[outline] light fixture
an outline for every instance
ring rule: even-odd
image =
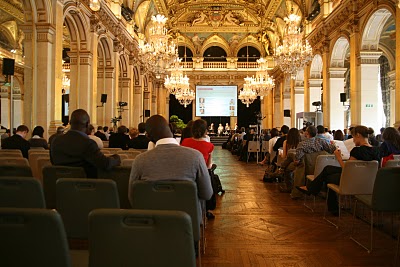
[[[295,79],[298,70],[302,68],[309,62],[312,60],[312,49],[307,40],[304,41],[304,37],[297,25],[300,22],[301,18],[300,16],[293,14],[293,7],[292,12],[285,20],[287,24],[283,38],[283,44],[276,48],[274,58],[277,64],[281,69],[284,73],[290,74],[292,79]]]
[[[174,66],[171,70],[171,75],[166,77],[165,80],[164,85],[167,90],[167,93],[175,95],[180,89],[185,89],[189,88],[189,79],[185,73],[185,76],[180,68],[180,64],[181,60],[182,59],[178,58],[175,61]]]
[[[168,31],[165,26],[167,18],[159,14],[152,17],[152,24],[149,30],[148,42],[146,44],[142,38],[139,44],[139,52],[143,62],[147,70],[157,75],[164,74],[169,65],[174,62],[177,56],[177,51],[175,43],[171,40],[171,36],[168,35]]]
[[[66,91],[64,92],[69,92],[70,86],[70,80],[64,72],[62,79],[62,89]]]
[[[268,95],[269,93],[275,86],[274,80],[269,76],[266,66],[267,62],[264,58],[261,58],[257,60],[258,66],[257,73],[256,71],[256,76],[251,78],[250,82],[251,86],[251,89],[256,92],[257,95],[262,99],[263,99],[263,97]]]
[[[253,80],[249,77],[245,77],[247,78],[244,78],[245,82],[242,89],[239,91],[239,95],[238,97],[241,102],[247,106],[245,107],[249,107],[250,104],[254,102],[254,101],[257,97],[257,93],[251,88],[251,80]]]
[[[195,98],[195,93],[192,89],[188,88],[184,88],[186,89],[181,89],[177,92],[175,96],[181,105],[184,105],[185,108],[192,103],[192,102]]]
[[[91,10],[95,12],[99,11],[101,7],[100,2],[100,0],[90,0],[90,2],[89,6]]]

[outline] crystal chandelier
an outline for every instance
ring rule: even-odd
[[[186,74],[184,75],[182,71],[181,69],[180,71],[180,65],[181,59],[177,58],[175,61],[173,69],[171,71],[171,75],[166,77],[165,80],[164,85],[167,90],[167,93],[176,95],[174,94],[178,93],[182,88],[184,90],[188,88],[189,88],[189,79]]]
[[[177,92],[175,96],[181,105],[184,105],[185,109],[189,104],[193,103],[192,102],[195,98],[195,92],[191,89],[188,87],[189,88],[181,89]]]
[[[294,79],[299,69],[303,68],[306,64],[312,60],[312,49],[307,40],[305,42],[303,39],[303,35],[297,25],[300,21],[301,17],[292,13],[285,20],[287,25],[283,39],[283,44],[276,48],[274,58],[277,65],[279,65],[283,72],[290,74],[293,79]]]
[[[270,91],[274,88],[275,85],[274,80],[269,76],[266,66],[265,68],[267,61],[263,58],[261,58],[257,60],[258,65],[258,69],[256,73],[256,77],[252,77],[250,81],[250,86],[253,91],[262,99],[263,99],[263,97],[268,95]]]
[[[246,77],[245,79],[244,77],[245,83],[243,86],[243,90],[242,88],[239,92],[239,96],[238,97],[241,102],[247,106],[245,107],[249,107],[249,106],[257,97],[257,93],[251,88],[251,84],[252,78],[248,77]]]
[[[70,80],[64,72],[62,79],[62,89],[66,91],[66,92],[69,91],[70,87]]]
[[[172,62],[174,62],[177,56],[177,49],[175,43],[171,39],[165,26],[167,18],[159,14],[152,17],[152,25],[149,30],[148,42],[145,44],[143,39],[140,40],[139,47],[139,53],[145,66],[147,70],[156,74],[157,75],[163,74]]]

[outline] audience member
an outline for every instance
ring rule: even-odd
[[[355,143],[355,147],[350,151],[350,157],[349,161],[354,160],[359,160],[370,161],[375,160],[379,162],[380,160],[379,149],[370,145],[368,141],[368,135],[372,133],[371,129],[364,126],[355,126],[351,132],[353,137],[353,142]],[[303,192],[303,193],[317,195],[320,191],[324,183],[333,183],[339,186],[342,169],[344,167],[344,163],[339,149],[335,149],[334,153],[341,167],[327,165],[323,170],[315,179],[306,186],[296,188]],[[327,201],[328,205],[328,209],[333,215],[337,216],[339,207],[338,206],[336,193],[332,190],[329,190],[328,200]]]
[[[137,180],[146,180],[150,181],[167,180],[188,180],[196,182],[199,200],[209,200],[213,193],[210,179],[203,155],[199,151],[185,147],[180,146],[174,138],[169,128],[168,123],[161,115],[154,115],[146,121],[146,131],[149,138],[156,145],[153,149],[139,155],[135,159],[132,166],[129,183],[129,199],[132,204],[133,198],[131,190],[133,183]]]
[[[103,149],[104,145],[102,139],[95,135],[95,129],[93,125],[91,124],[90,123],[87,129],[87,134],[89,138],[96,142],[96,143],[99,148],[99,149]]]
[[[103,128],[103,132],[105,135],[107,139],[108,141],[109,139],[110,134],[109,131],[109,127],[108,126],[104,126]]]
[[[7,138],[2,140],[1,145],[2,149],[17,149],[21,150],[23,157],[28,159],[28,151],[30,148],[30,143],[26,140],[25,139],[29,131],[28,127],[24,125],[17,126],[16,133],[10,137]]]
[[[393,159],[393,155],[397,155],[400,154],[400,134],[398,130],[397,130],[393,127],[387,127],[383,132],[381,140],[383,141],[381,145],[380,146],[380,155],[383,159],[382,162],[382,166],[384,166],[385,165],[387,160]],[[389,157],[391,158],[386,158]]]
[[[65,130],[64,126],[61,126],[57,127],[56,133],[52,134],[49,138],[49,140],[48,144],[51,146],[53,140],[58,136],[64,134],[64,130]]]
[[[331,131],[327,129],[329,128],[325,127],[324,130],[324,134],[326,138],[330,141],[334,140],[333,139],[333,136]]]
[[[130,139],[136,138],[139,134],[139,130],[136,128],[130,128],[129,131],[129,135]]]
[[[347,140],[349,135],[348,134],[348,129],[346,128],[343,130],[344,140]]]
[[[128,135],[127,134],[127,127],[123,125],[117,128],[117,133],[110,135],[109,140],[109,147],[112,148],[120,148],[124,150],[128,150],[129,149],[128,144],[129,140],[130,140]]]
[[[148,144],[150,141],[150,140],[146,135],[146,124],[144,123],[139,123],[138,125],[138,129],[139,133],[137,137],[130,140],[129,139],[128,146],[129,148],[140,149],[146,149],[148,148]]]
[[[379,143],[376,139],[376,137],[375,137],[373,128],[369,127],[369,130],[370,134],[368,136],[368,141],[371,145],[375,147],[379,147],[380,144]]]
[[[285,159],[288,155],[288,151],[291,149],[296,149],[298,146],[301,140],[300,134],[298,129],[296,128],[291,128],[288,133],[286,139],[283,144],[283,153],[282,157]]]
[[[113,167],[119,165],[121,161],[119,155],[114,155],[107,157],[102,153],[95,142],[89,138],[86,133],[90,122],[90,118],[87,112],[82,109],[78,109],[72,112],[70,120],[71,128],[66,134],[61,135],[54,139],[50,149],[50,158],[53,165],[80,167],[84,168],[88,178],[97,178],[97,169],[102,169],[109,170]]]
[[[1,135],[1,140],[5,139],[9,137],[10,137],[10,129],[6,129],[6,132]]]
[[[269,146],[269,151],[268,149],[269,155],[266,155],[262,161],[258,164],[262,165],[266,164],[268,161],[272,161],[275,156],[275,152],[274,152],[273,148],[275,144],[279,138],[279,132],[277,128],[273,128],[270,132],[271,137],[268,144]]]
[[[29,140],[28,140],[31,148],[34,147],[43,147],[44,149],[48,149],[48,145],[47,141],[43,138],[44,130],[42,126],[37,126],[33,129],[32,136]]]
[[[319,125],[316,127],[317,131],[317,135],[314,137],[324,140],[329,143],[330,141],[330,139],[326,136],[325,132],[325,128],[321,125]]]
[[[106,136],[103,131],[103,127],[102,126],[98,126],[97,129],[98,130],[94,133],[94,137],[95,136],[101,139],[101,141],[106,141],[108,140]]]
[[[376,135],[376,139],[379,143],[380,145],[383,141],[382,136],[385,129],[383,126],[381,129],[380,127],[380,134]]]
[[[183,140],[187,138],[191,138],[193,136],[192,133],[193,120],[190,120],[187,124],[185,128],[183,130],[181,136],[180,144],[182,144]]]
[[[334,140],[343,141],[344,141],[344,136],[342,131],[340,130],[336,130],[334,134]]]

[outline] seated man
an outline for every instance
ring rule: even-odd
[[[102,140],[102,141],[106,141],[108,140],[106,136],[103,131],[103,127],[102,126],[98,126],[97,128],[97,132],[94,133],[94,136],[96,136]]]
[[[117,133],[110,135],[109,140],[109,147],[112,148],[120,148],[124,150],[129,150],[128,143],[130,140],[128,135],[127,134],[127,127],[123,125],[122,125],[117,128]]]
[[[17,149],[21,150],[23,157],[28,159],[28,151],[30,148],[30,143],[26,140],[25,139],[29,131],[28,127],[24,125],[20,125],[16,130],[16,133],[12,136],[2,140],[2,141],[1,145],[2,149]]]
[[[91,140],[86,133],[90,122],[90,118],[87,112],[81,108],[72,112],[70,120],[71,129],[65,134],[61,135],[54,139],[50,149],[50,158],[53,165],[77,167],[83,167],[88,178],[97,178],[97,168],[108,170],[115,166],[119,166],[121,161],[119,155],[113,155],[107,158],[100,150],[95,141]]]
[[[197,185],[199,199],[204,200],[208,200],[212,197],[213,191],[209,175],[203,156],[200,152],[190,148],[179,146],[178,142],[174,139],[167,122],[161,115],[154,115],[147,120],[146,125],[146,131],[151,141],[155,143],[154,148],[137,156],[132,165],[129,184],[131,189],[133,183],[137,180],[147,180],[151,181],[164,180],[188,180],[195,181]],[[131,192],[129,192],[129,197],[131,204],[133,200]]]
[[[129,148],[140,149],[146,149],[148,148],[148,144],[150,140],[146,135],[145,132],[146,130],[145,126],[147,125],[144,123],[139,123],[138,128],[139,133],[137,137],[131,139],[128,143]]]

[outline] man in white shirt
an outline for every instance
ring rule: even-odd
[[[95,141],[99,149],[102,149],[104,146],[103,141],[98,137],[94,135],[95,131],[95,129],[93,125],[91,123],[88,127],[87,132],[89,138]]]

